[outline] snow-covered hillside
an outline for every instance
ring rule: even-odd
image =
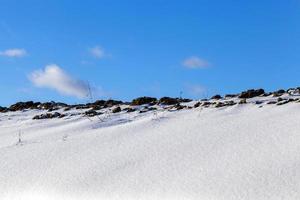
[[[39,110],[31,110],[0,113],[0,200],[50,200],[82,199],[86,200],[111,199],[169,199],[230,200],[300,199],[300,104],[296,101],[277,106],[274,102],[278,97],[266,96],[252,98],[246,103],[227,106],[194,106],[197,102],[183,103],[193,109],[169,110],[157,105],[158,110],[143,112],[119,112],[90,117],[80,115],[78,110],[60,111],[69,113],[65,118],[34,120],[31,118],[46,112]],[[227,102],[223,99],[208,101],[217,105],[222,104],[213,102]],[[241,101],[237,97],[230,99],[234,102]],[[281,99],[292,97],[285,93]],[[19,142],[19,131],[21,142]]]

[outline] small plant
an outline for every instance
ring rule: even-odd
[[[68,139],[68,135],[66,133],[62,138],[63,141],[66,141]]]
[[[22,145],[23,144],[22,139],[22,133],[20,130],[18,133],[18,140],[17,145]]]

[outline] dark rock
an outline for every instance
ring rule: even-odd
[[[38,109],[43,109],[48,110],[54,106],[55,102],[44,102],[46,103],[41,103],[38,107]]]
[[[264,102],[262,101],[255,101],[255,104],[258,105],[262,104]]]
[[[39,104],[40,103],[34,103],[33,101],[30,101],[26,102],[19,102],[10,106],[9,109],[11,111],[21,111],[27,109],[36,109]]]
[[[222,99],[222,96],[220,95],[215,95],[211,97],[211,99],[218,100]]]
[[[121,112],[121,108],[119,106],[115,108],[112,110],[112,113],[117,113]]]
[[[227,106],[232,106],[237,104],[233,101],[225,101],[223,102],[217,102],[215,106],[217,108]]]
[[[284,100],[283,100],[277,103],[276,105],[280,106],[281,105],[287,104],[288,103],[293,102],[296,100],[294,99],[286,99]]]
[[[166,105],[174,105],[180,103],[180,100],[178,98],[164,97],[159,100],[159,104]]]
[[[53,107],[49,109],[48,112],[50,112],[55,111],[61,109],[58,107]]]
[[[286,91],[282,89],[274,92],[273,93],[274,98],[275,97],[279,97],[283,95],[285,92]]]
[[[187,103],[192,101],[192,99],[180,98],[178,98],[178,101],[181,103]]]
[[[87,111],[84,113],[84,114],[89,117],[93,117],[101,114],[103,113],[100,113],[92,109]]]
[[[33,119],[35,120],[46,119],[61,118],[65,117],[66,116],[65,114],[61,114],[57,112],[53,113],[48,113],[34,116]]]
[[[225,106],[226,105],[222,102],[218,102],[215,106],[217,108]]]
[[[123,110],[129,113],[131,112],[135,112],[136,110],[136,109],[129,107],[128,107],[124,109]]]
[[[236,102],[232,101],[226,101],[224,102],[226,106],[232,106],[238,104]]]
[[[38,104],[37,109],[52,110],[52,109],[55,110],[55,108],[69,107],[67,106],[70,106],[64,103],[51,101],[52,102],[39,103],[39,106]]]
[[[289,100],[284,100],[279,102],[275,105],[281,106],[279,105],[283,105],[289,103]]]
[[[144,107],[144,109],[139,111],[139,113],[145,113],[145,112],[157,110],[157,108],[153,107]]]
[[[181,110],[187,107],[188,106],[184,106],[178,103],[179,104],[177,104],[173,107],[177,110]]]
[[[10,111],[9,110],[9,109],[5,107],[1,107],[0,105],[0,112],[2,113]]]
[[[103,106],[107,103],[106,102],[105,100],[98,100],[93,103],[92,104],[92,105],[99,106]]]
[[[244,99],[256,97],[261,95],[265,93],[263,89],[256,89],[258,90],[250,89],[252,90],[248,90],[243,92],[239,95],[239,98],[246,98]]]
[[[240,104],[246,104],[247,102],[247,100],[245,99],[241,99],[239,103]]]
[[[138,97],[140,98],[133,99],[131,103],[131,105],[137,106],[140,105],[149,104],[153,105],[157,103],[157,99],[152,97]]]
[[[200,106],[201,106],[201,102],[196,102],[198,103],[194,104],[194,108],[196,108]]]
[[[274,101],[270,101],[266,104],[276,104],[278,102]]]
[[[88,105],[83,104],[79,104],[75,106],[75,110],[76,108],[77,110],[80,109],[87,109],[92,108]]]
[[[148,107],[148,109],[147,107],[148,111],[158,110],[157,109],[156,107]]]
[[[286,100],[280,97],[278,99],[277,97],[277,102],[282,102],[280,101]]]
[[[262,94],[262,96],[267,97],[273,94],[272,92],[270,92]]]
[[[122,104],[123,102],[122,101],[110,100],[112,99],[106,101],[104,106],[107,107],[112,107],[113,106]]]
[[[70,111],[72,107],[66,107],[65,109],[64,107],[64,111]]]
[[[291,95],[295,95],[300,94],[300,88],[298,87],[296,88],[289,88],[287,91],[287,93]]]
[[[208,107],[213,103],[206,101],[202,103],[202,106],[204,107]]]

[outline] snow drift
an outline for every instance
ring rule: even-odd
[[[65,199],[185,199],[210,200],[231,200],[300,199],[300,103],[291,103],[279,106],[262,102],[258,106],[254,103],[238,104],[229,107],[213,108],[199,108],[171,112],[162,110],[144,113],[118,113],[109,115],[102,119],[95,117],[90,119],[79,115],[75,115],[62,119],[40,120],[32,120],[33,116],[42,112],[35,110],[0,113],[0,199],[6,200]],[[21,142],[18,142],[19,136],[21,130]]]

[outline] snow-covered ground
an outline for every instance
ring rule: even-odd
[[[156,199],[235,200],[300,199],[300,103],[293,102],[281,106],[262,104],[246,104],[217,108],[197,108],[171,112],[162,110],[143,113],[119,113],[90,118],[76,115],[60,119],[32,120],[33,116],[42,112],[33,110],[22,112],[10,112],[0,114],[0,200],[54,200],[82,199],[86,200],[113,199]],[[19,131],[21,131],[21,143],[18,143]]]

